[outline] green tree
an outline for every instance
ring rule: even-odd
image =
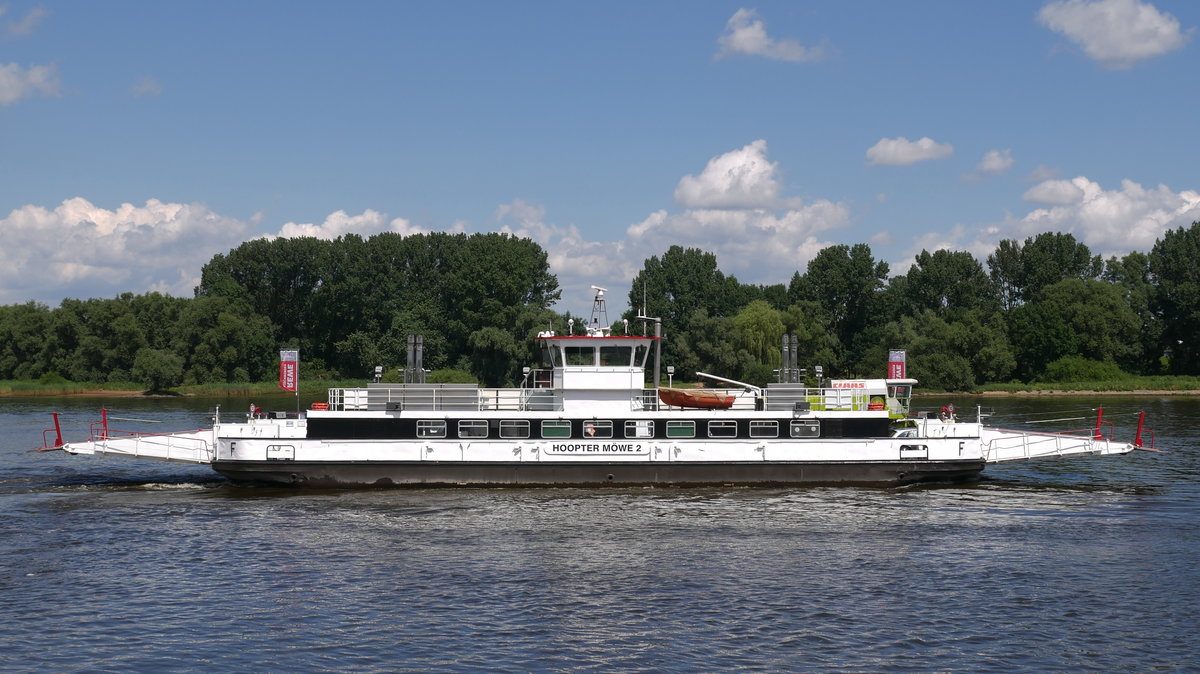
[[[1140,322],[1135,352],[1141,355],[1136,363],[1127,363],[1130,371],[1143,374],[1154,374],[1160,370],[1159,356],[1162,352],[1162,322],[1155,314],[1155,290],[1150,269],[1150,257],[1143,252],[1132,252],[1119,259],[1113,256],[1106,262],[1103,280],[1114,285],[1122,294],[1126,305],[1134,312]]]
[[[835,335],[828,329],[829,319],[819,304],[813,301],[800,301],[790,306],[781,316],[784,326],[785,333],[797,336],[797,362],[799,367],[808,369],[810,374],[814,374],[814,366],[820,365],[829,372],[840,371],[839,351],[841,346]]]
[[[999,292],[1006,310],[1023,302],[1032,301],[1043,288],[1065,279],[1095,279],[1103,272],[1102,257],[1092,254],[1086,245],[1078,241],[1070,234],[1048,232],[1027,238],[1022,245],[1013,240],[1002,240],[994,253],[987,258],[990,276]]]
[[[884,339],[890,348],[902,348],[907,351],[908,373],[919,380],[923,386],[938,389],[967,391],[982,383],[1007,380],[1016,365],[998,314],[990,315],[980,311],[967,312],[952,320],[944,319],[931,309],[927,309],[918,314],[902,316],[884,327]],[[875,371],[882,372],[884,354],[880,354]]]
[[[150,391],[164,391],[182,383],[184,367],[183,359],[169,350],[143,348],[136,354],[132,373],[134,378],[139,382],[145,384]]]
[[[1063,315],[1047,305],[1039,303],[1028,303],[1014,308],[1008,317],[1009,335],[1017,362],[1016,374],[1022,381],[1032,381],[1040,375],[1050,363],[1062,357],[1078,353],[1079,338]]]
[[[857,244],[853,246],[839,245],[828,247],[818,252],[803,275],[794,276],[788,292],[792,302],[809,301],[818,303],[829,319],[829,328],[838,339],[843,354],[852,352],[879,336],[876,331],[885,321],[881,310],[880,297],[888,272],[888,263],[873,259],[870,247],[865,244]]]
[[[203,268],[197,298],[223,298],[250,314],[268,318],[277,342],[295,344],[311,362],[319,358],[336,368],[356,375],[362,371],[364,358],[393,362],[401,359],[407,334],[425,334],[429,366],[458,365],[469,362],[471,334],[485,327],[500,327],[518,339],[513,325],[524,308],[545,309],[560,297],[556,278],[550,272],[546,252],[533,241],[504,234],[435,234],[406,236],[386,232],[366,239],[351,234],[329,242],[310,238],[249,241],[226,255],[217,255]],[[211,345],[199,352],[196,365],[188,369],[198,377],[222,377],[227,354]]]
[[[740,379],[758,385],[764,385],[773,379],[775,370],[781,366],[780,342],[785,329],[781,313],[764,300],[753,300],[732,318],[735,341],[738,349],[748,354],[751,361],[743,365],[742,371],[738,375]]]
[[[664,331],[673,332],[685,323],[698,309],[704,309],[708,315],[729,316],[738,308],[736,296],[731,298],[728,293],[727,277],[719,270],[715,255],[697,248],[686,248],[676,245],[671,247],[660,257],[652,256],[644,261],[643,269],[634,277],[629,296],[630,306],[636,311],[640,309],[647,315],[663,319]]]
[[[639,313],[661,319],[665,342],[663,352],[664,363],[673,364],[682,371],[694,372],[695,368],[716,367],[717,363],[709,362],[704,365],[695,359],[694,347],[700,344],[711,344],[716,335],[688,335],[689,330],[713,327],[713,320],[731,317],[741,306],[740,302],[745,294],[736,278],[725,276],[719,269],[715,255],[698,249],[672,246],[661,257],[653,256],[644,261],[643,269],[633,279],[629,297],[631,310],[625,317],[633,323]],[[723,335],[727,340],[730,332]]]
[[[511,333],[496,327],[486,327],[473,332],[469,337],[470,355],[474,373],[479,374],[485,386],[493,387],[511,385],[515,384],[523,363],[519,360],[525,349],[518,344]]]
[[[35,379],[49,371],[47,367],[47,349],[52,317],[49,308],[35,301],[19,305],[0,306],[0,379]]]
[[[1124,365],[1135,364],[1141,359],[1138,338],[1141,321],[1125,301],[1119,288],[1112,284],[1094,280],[1066,279],[1043,289],[1038,302],[1062,317],[1076,335],[1077,353],[1087,359]]]
[[[959,313],[979,309],[990,313],[1000,308],[1000,302],[994,284],[985,272],[982,265],[967,251],[936,250],[932,253],[923,250],[916,257],[913,265],[906,274],[894,277],[889,284],[897,291],[895,295],[906,313],[918,313],[924,310],[932,310],[936,315],[944,317],[952,313]]]
[[[695,310],[674,337],[668,338],[667,343],[670,349],[664,349],[664,364],[676,367],[675,377],[677,381],[695,380],[696,372],[701,371],[735,379],[754,363],[754,359],[746,350],[738,348],[731,336],[735,333],[732,319],[724,316],[711,316],[704,307]]]
[[[1167,354],[1169,370],[1174,374],[1200,374],[1200,220],[1187,227],[1168,231],[1155,244],[1149,256],[1149,269],[1155,288],[1153,311],[1161,321],[1162,329],[1160,341],[1162,352]]]

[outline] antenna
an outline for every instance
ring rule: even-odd
[[[607,289],[593,285],[591,287],[595,293],[590,323],[587,332],[588,336],[609,336],[610,330],[608,323],[606,303],[604,296]]]

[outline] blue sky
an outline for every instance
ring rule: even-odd
[[[501,230],[535,238],[546,249],[565,292],[558,310],[587,311],[590,284],[606,285],[617,311],[644,259],[677,244],[713,251],[722,269],[747,283],[785,283],[825,245],[864,243],[900,273],[921,249],[969,250],[982,261],[1001,239],[1068,231],[1105,256],[1149,249],[1165,230],[1200,220],[1198,3],[1184,0],[667,3],[458,2],[0,3],[0,304],[159,291],[190,297],[203,263],[253,237]]]

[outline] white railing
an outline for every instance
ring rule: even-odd
[[[1125,453],[1132,450],[1132,446],[1124,443],[1113,443],[1084,432],[1076,434],[1066,433],[1038,433],[992,428],[986,428],[983,433],[983,458],[990,463],[1062,456],[1093,454],[1112,454]]]
[[[328,409],[344,411],[366,410],[373,411],[424,410],[437,411],[458,410],[463,411],[498,410],[527,411],[532,410],[562,410],[562,390],[541,388],[479,388],[472,385],[404,385],[406,386],[345,389],[328,389]]]
[[[194,463],[212,463],[216,451],[211,441],[212,430],[200,430],[191,432],[156,434],[146,434],[136,433],[104,437],[100,436],[88,441],[77,443],[68,443],[63,447],[67,452],[87,454],[91,453]]]

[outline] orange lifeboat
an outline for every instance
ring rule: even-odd
[[[729,409],[733,404],[735,396],[708,389],[681,389],[661,387],[658,390],[659,399],[666,405],[676,407],[707,409]]]

